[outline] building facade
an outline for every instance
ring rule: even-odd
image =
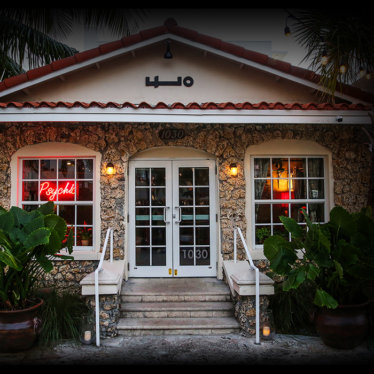
[[[338,104],[318,103],[318,78],[311,72],[179,26],[172,20],[167,20],[165,24],[33,70],[0,83],[0,205],[7,208],[14,205],[30,210],[47,201],[54,201],[59,215],[63,216],[74,233],[74,262],[59,261],[46,281],[66,287],[79,287],[79,282],[96,268],[108,227],[114,228],[114,257],[124,261],[124,279],[135,277],[224,277],[223,261],[233,260],[233,229],[239,226],[245,235],[250,253],[262,269],[267,268],[262,246],[264,239],[273,234],[287,235],[279,219],[280,215],[290,216],[303,224],[299,211],[304,206],[314,222],[325,222],[332,207],[338,205],[357,212],[368,204],[372,167],[371,138],[367,128],[371,128],[373,97],[349,86],[335,96]],[[238,259],[245,259],[243,248],[239,246]],[[167,47],[173,58],[164,59]],[[114,168],[113,174],[108,169],[108,164]]]

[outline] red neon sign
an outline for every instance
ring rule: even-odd
[[[40,199],[43,200],[56,201],[57,195],[59,198],[59,200],[73,200],[76,192],[76,186],[74,182],[69,182],[59,183],[59,187],[56,186],[56,182],[44,182],[40,184]]]

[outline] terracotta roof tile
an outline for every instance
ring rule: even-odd
[[[318,103],[287,103],[285,104],[280,102],[268,103],[264,101],[257,103],[251,103],[247,102],[239,103],[226,102],[222,103],[208,102],[200,104],[196,102],[185,104],[178,102],[169,105],[163,102],[159,102],[156,104],[152,104],[145,102],[138,104],[127,102],[122,103],[109,102],[105,103],[94,101],[88,103],[79,101],[71,102],[66,102],[60,101],[56,102],[42,101],[40,102],[30,101],[24,102],[12,102],[0,103],[0,108],[9,108],[13,107],[18,108],[38,108],[45,107],[54,108],[58,107],[73,108],[90,108],[94,107],[107,108],[116,108],[120,109],[124,108],[143,109],[168,109],[179,110],[177,109],[191,110],[195,109],[202,110],[324,110],[355,110],[364,111],[371,110],[370,106],[362,104],[348,104],[344,103],[340,104]]]
[[[212,36],[201,34],[193,30],[178,26],[177,22],[173,19],[169,18],[160,26],[143,30],[136,34],[124,37],[119,40],[103,44],[96,48],[91,49],[60,60],[55,61],[50,64],[31,70],[24,74],[6,79],[0,83],[0,91],[3,91],[18,84],[44,76],[54,71],[71,66],[79,62],[88,61],[93,58],[119,49],[123,47],[131,46],[142,41],[168,33],[180,36],[189,40],[201,43],[211,47],[249,60],[308,81],[315,83],[319,82],[320,77],[312,71],[288,63],[283,61],[274,59],[264,54],[258,52],[247,50],[234,44],[226,42]],[[343,92],[359,99],[374,103],[374,95],[369,94],[353,86],[343,85]]]

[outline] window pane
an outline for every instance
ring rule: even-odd
[[[202,207],[204,208],[197,207],[198,208],[195,208],[196,217],[195,215],[196,225],[209,225],[209,207]],[[182,218],[183,216],[183,208],[182,210]],[[193,222],[191,219],[191,224],[193,224]]]
[[[297,223],[298,222],[305,222],[305,220],[304,216],[301,212],[301,210],[303,207],[306,212],[306,208],[307,210],[306,204],[291,204],[291,218],[295,219]]]
[[[324,204],[322,203],[320,204],[309,204],[308,209],[309,207],[309,216],[312,222],[323,222],[325,221],[324,214]]]
[[[39,160],[23,160],[23,179],[38,179],[39,175],[38,176],[39,170]]]
[[[271,226],[255,226],[255,244],[263,244],[265,239],[270,236],[271,236]]]
[[[144,248],[138,247],[136,247],[136,265],[139,266],[149,266],[150,264],[150,248],[148,247]]]
[[[38,182],[23,182],[22,199],[24,201],[38,201]]]
[[[77,227],[77,245],[86,246],[92,246],[92,227],[86,226],[82,227]]]
[[[40,185],[40,200],[43,201],[56,201],[57,199],[57,183],[53,181],[47,181],[45,182],[41,182]]]
[[[210,265],[210,248],[208,247],[196,247],[196,265]]]
[[[136,211],[136,225],[139,226],[146,226],[150,224],[150,221],[149,208],[137,208]]]
[[[256,180],[254,181],[255,191],[255,199],[258,200],[262,200],[269,199],[271,198],[270,181],[271,180],[267,180],[263,179],[264,180]]]
[[[323,199],[324,197],[324,181],[320,179],[318,180],[309,180],[309,199]]]
[[[67,160],[61,159],[58,161],[59,167],[58,178],[61,179],[74,179],[75,177],[75,161],[73,160]]]
[[[195,205],[209,205],[209,188],[195,188]]]
[[[257,158],[255,159],[254,160],[254,177],[257,178],[265,178],[270,177],[270,158]]]
[[[77,162],[77,178],[80,179],[92,179],[93,177],[93,160],[91,159],[78,159]]]
[[[148,206],[150,205],[149,196],[149,188],[138,188],[135,190],[135,194],[136,206]]]
[[[189,245],[194,244],[193,228],[180,228],[180,244],[183,245]]]
[[[149,169],[141,168],[136,168],[135,171],[135,185],[138,186],[149,186]]]
[[[306,159],[304,158],[291,158],[290,161],[290,172],[292,177],[298,177],[296,178],[306,177]]]
[[[80,225],[92,225],[93,221],[93,209],[92,205],[77,205],[77,224]]]
[[[210,241],[210,231],[209,227],[196,227],[196,244],[201,245],[209,245]]]
[[[152,225],[155,226],[165,226],[164,217],[164,208],[153,208],[152,211]]]
[[[288,158],[274,158],[272,161],[272,176],[275,178],[287,178],[288,176]]]
[[[56,179],[57,175],[57,160],[41,160],[41,179]]]
[[[38,208],[38,205],[23,205],[22,208],[23,209],[27,211],[28,212],[32,212],[30,211],[34,210]]]
[[[159,227],[155,228],[152,228],[152,245],[166,245],[166,231],[165,227]]]
[[[256,204],[255,207],[255,223],[270,223],[271,221],[270,208],[270,204]]]
[[[191,168],[179,168],[179,185],[182,186],[192,186],[193,184],[193,169]]]
[[[74,225],[75,223],[75,206],[73,205],[59,205],[59,216],[60,216],[64,219],[68,225]]]
[[[281,223],[279,216],[284,216],[288,217],[289,207],[289,205],[287,204],[274,204],[272,205],[273,211],[273,223]]]
[[[209,168],[195,168],[195,185],[209,185]]]
[[[180,247],[180,265],[189,266],[194,265],[194,248],[192,247]]]
[[[273,228],[273,235],[279,235],[283,237],[287,240],[289,240],[289,234],[288,232],[283,225],[274,225]]]
[[[73,201],[75,200],[76,190],[76,185],[74,181],[59,181],[58,184],[58,189],[57,193],[59,202],[60,201]]]
[[[151,182],[152,186],[165,186],[165,168],[152,168],[151,171]]]
[[[324,171],[323,162],[323,158],[309,158],[308,161],[308,177],[324,177]]]
[[[136,228],[136,245],[149,245],[150,243],[150,233],[149,228]]]
[[[294,199],[306,199],[306,180],[300,179],[292,179],[291,182],[291,198]]]
[[[152,203],[151,201],[152,206],[165,206],[165,188],[152,188],[152,196],[151,194]]]
[[[274,179],[273,182],[273,199],[284,199],[288,200],[290,198],[289,189],[289,180],[287,179]]]
[[[180,225],[193,225],[194,221],[193,220],[193,208],[181,208],[181,213],[182,215]],[[208,209],[209,212],[209,208],[199,208],[202,209]],[[196,218],[197,220],[197,217]]]
[[[152,247],[152,266],[165,266],[166,264],[166,248],[164,247]]]
[[[193,205],[193,188],[179,188],[179,205]]]
[[[76,200],[79,201],[92,201],[93,199],[93,182],[83,181],[78,181],[80,182],[76,182],[78,187],[77,186]]]

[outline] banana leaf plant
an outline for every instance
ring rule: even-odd
[[[304,209],[301,210],[306,222],[305,226],[300,225],[291,217],[279,216],[286,230],[291,234],[291,241],[277,235],[267,238],[264,243],[264,254],[269,261],[271,270],[278,275],[282,276],[283,282],[282,287],[285,292],[294,289],[307,282],[314,292],[313,302],[316,306],[334,309],[341,305],[353,304],[365,302],[374,296],[370,294],[370,285],[373,285],[374,277],[374,221],[370,208],[364,208],[358,213],[350,213],[342,207],[337,206],[331,210],[329,222],[322,224],[312,222]]]
[[[0,310],[9,310],[22,309],[30,305],[34,296],[35,286],[45,272],[50,272],[53,268],[52,260],[57,258],[68,259],[73,259],[73,256],[63,256],[58,252],[65,247],[71,255],[73,239],[71,230],[67,236],[67,226],[65,220],[54,213],[54,202],[49,202],[30,212],[14,206],[7,210],[0,206]]]

